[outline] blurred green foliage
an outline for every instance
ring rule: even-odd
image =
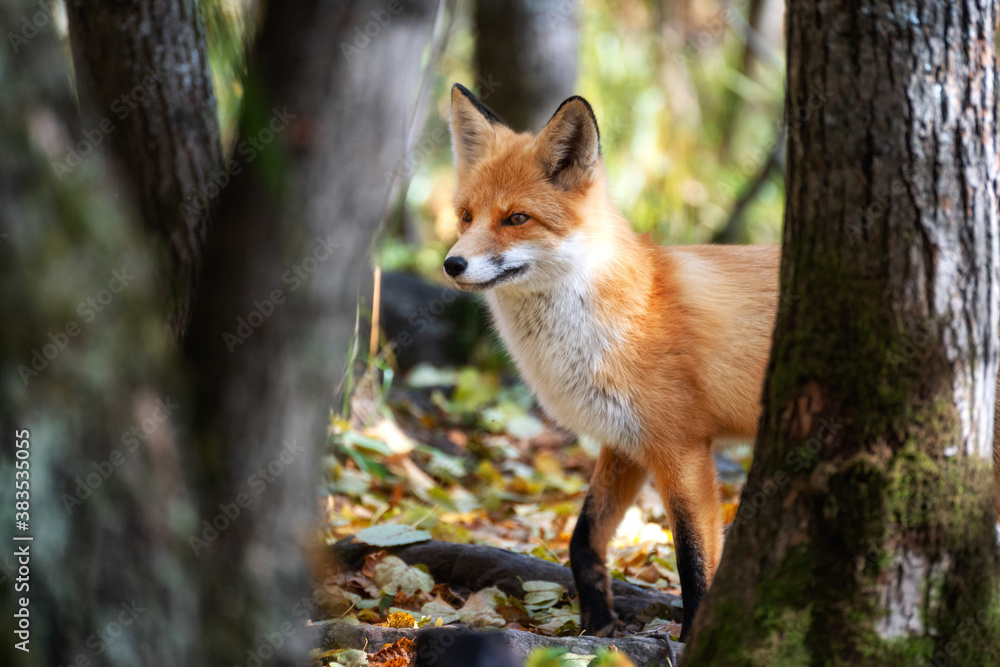
[[[639,232],[650,232],[662,244],[706,243],[727,223],[737,197],[762,169],[779,135],[783,102],[783,55],[778,51],[759,55],[751,77],[742,71],[748,0],[688,0],[684,2],[656,2],[652,0],[579,0],[580,62],[577,90],[590,101],[598,117],[611,192],[617,206]],[[405,188],[400,206],[396,206],[375,260],[386,270],[410,269],[440,281],[440,263],[454,239],[455,220],[451,202],[454,174],[447,122],[450,84],[461,81],[484,96],[505,94],[502,84],[490,93],[480,89],[474,67],[473,0],[459,0],[454,17],[443,15],[441,24],[453,26],[431,80],[430,110],[425,128],[397,172]],[[244,26],[251,25],[247,0],[208,0],[202,4],[217,95],[224,145],[231,146],[243,94],[244,44],[251,38]],[[781,176],[772,175],[745,213],[749,242],[779,242],[784,199]],[[425,60],[434,57],[434,44],[428,44]]]
[[[252,38],[246,27],[253,24],[253,4],[245,0],[203,0],[200,6],[206,33],[209,59],[213,77],[222,146],[231,151],[234,143],[243,97],[246,47]]]
[[[591,102],[599,121],[610,189],[617,206],[639,232],[649,232],[663,244],[704,243],[726,224],[738,196],[762,169],[778,137],[783,103],[783,62],[781,52],[759,60],[751,78],[741,72],[745,45],[745,0],[734,3],[694,1],[683,19],[665,15],[666,4],[646,0],[580,0],[580,74],[576,89]],[[423,134],[402,173],[412,173],[403,206],[391,224],[376,261],[386,269],[411,269],[439,281],[441,260],[454,239],[454,216],[451,199],[455,181],[447,123],[450,85],[460,81],[486,97],[504,94],[502,83],[492,93],[478,86],[473,63],[474,32],[470,23],[471,3],[460,2],[453,32],[435,76],[433,98],[435,102]],[[784,200],[781,178],[772,175],[746,213],[749,242],[779,242]]]

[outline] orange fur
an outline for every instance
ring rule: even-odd
[[[609,201],[594,115],[582,97],[567,100],[539,136],[514,133],[464,89],[456,85],[452,95],[452,128],[459,180],[456,195],[459,239],[448,255],[462,261],[446,270],[459,288],[474,291],[488,288],[487,300],[504,341],[544,409],[564,426],[599,439],[603,446],[571,550],[585,629],[599,635],[613,631],[610,589],[603,561],[608,540],[649,473],[660,492],[674,526],[688,531],[688,568],[702,569],[702,580],[688,572],[688,583],[700,588],[689,602],[696,608],[703,586],[710,582],[722,553],[722,520],[711,444],[714,439],[753,438],[760,418],[760,395],[778,302],[779,246],[713,246],[661,247],[634,232]],[[995,424],[994,472],[1000,491],[1000,417]],[[695,610],[685,609],[685,632]],[[528,222],[511,224],[520,213]]]
[[[564,426],[599,439],[604,444],[585,511],[586,533],[579,546],[596,565],[577,574],[579,585],[610,596],[610,588],[601,584],[605,546],[649,471],[676,526],[680,520],[690,535],[704,585],[711,581],[722,551],[722,520],[711,442],[715,438],[752,437],[760,415],[760,391],[768,357],[777,302],[779,246],[711,246],[661,247],[635,233],[610,203],[597,141],[597,128],[588,104],[577,97],[566,102],[539,136],[515,133],[490,117],[464,89],[455,89],[452,100],[452,124],[459,179],[456,197],[459,238],[448,257],[460,263],[448,271],[457,286],[470,291],[488,287],[487,299],[499,329],[520,370],[545,410]],[[585,624],[591,632],[609,633],[607,619],[591,622],[581,596]],[[510,224],[517,212],[527,217],[525,224]]]
[[[586,254],[602,263],[593,279],[593,302],[600,320],[620,335],[593,375],[596,383],[630,397],[648,433],[640,449],[631,453],[645,464],[665,464],[680,458],[673,451],[713,437],[750,437],[755,433],[759,414],[759,393],[768,356],[778,293],[779,246],[706,246],[660,247],[632,231],[628,223],[611,208],[601,164],[591,180],[578,190],[560,191],[547,183],[536,155],[541,151],[535,137],[500,126],[476,164],[461,172],[455,201],[458,211],[471,211],[473,223],[458,222],[459,240],[449,254],[495,255],[522,244],[534,244],[549,253],[575,231],[586,238]],[[514,211],[530,212],[532,223],[504,228],[498,222]]]

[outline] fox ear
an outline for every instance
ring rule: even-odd
[[[538,137],[537,142],[539,159],[549,181],[563,190],[573,189],[582,184],[589,183],[600,157],[600,141],[598,125],[592,109],[588,102],[582,97],[574,96],[563,102]]]
[[[498,116],[481,102],[473,93],[457,82],[452,88],[451,101],[451,130],[457,170],[460,176],[475,164],[484,155],[486,150],[495,138],[497,126],[504,126]]]

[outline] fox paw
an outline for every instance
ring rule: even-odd
[[[581,616],[581,624],[588,635],[599,637],[611,637],[614,633],[617,623],[617,618],[613,611],[607,610],[598,610]]]

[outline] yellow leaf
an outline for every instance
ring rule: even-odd
[[[386,620],[382,625],[385,627],[394,628],[411,628],[418,627],[412,615],[404,612],[394,612],[389,614]]]

